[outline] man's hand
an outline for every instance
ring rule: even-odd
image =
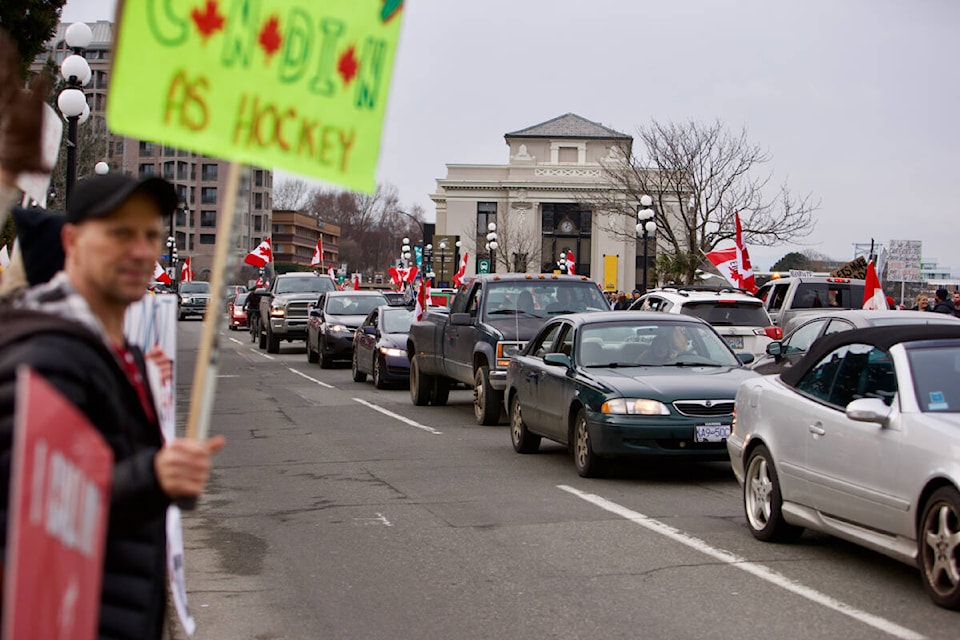
[[[172,499],[195,497],[202,493],[207,483],[212,465],[212,455],[222,448],[226,441],[222,434],[203,442],[191,439],[180,438],[168,441],[154,458],[154,465],[159,484],[166,495]]]

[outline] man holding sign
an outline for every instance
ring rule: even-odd
[[[14,404],[14,371],[20,365],[29,365],[81,410],[109,444],[115,460],[111,494],[99,620],[100,637],[152,639],[161,637],[166,603],[166,509],[173,499],[198,497],[208,481],[212,455],[225,444],[222,435],[203,442],[186,439],[163,440],[146,376],[144,357],[139,350],[127,344],[122,330],[126,307],[144,295],[161,248],[162,218],[177,207],[177,193],[171,184],[156,177],[140,181],[128,175],[110,174],[79,181],[70,197],[62,239],[65,257],[64,269],[48,283],[29,289],[13,308],[0,311],[0,321],[5,329],[0,341],[0,532],[5,549]],[[162,364],[166,357],[158,350],[145,356]],[[8,185],[14,176],[0,166],[0,176]]]

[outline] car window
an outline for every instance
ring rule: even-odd
[[[772,290],[769,295],[769,304],[767,304],[767,308],[771,310],[778,310],[782,308],[787,291],[789,287],[789,283],[780,283],[773,285]]]
[[[682,306],[681,313],[700,318],[715,326],[744,326],[765,327],[771,325],[769,317],[759,302],[745,301],[739,302],[710,300],[708,301],[692,301]]]
[[[863,285],[849,283],[831,282],[803,282],[798,285],[792,305],[793,308],[837,308],[858,309],[862,307],[863,299]]]
[[[849,330],[855,328],[853,324],[845,320],[834,318],[836,319],[831,319],[824,334],[824,336]]]
[[[542,359],[545,354],[551,352],[551,348],[556,337],[563,324],[558,322],[551,325],[537,337],[528,352],[531,357]]]
[[[572,325],[565,324],[563,331],[558,341],[558,351],[572,358],[573,344],[574,333]]]
[[[960,411],[960,347],[946,346],[935,346],[937,347],[910,348],[907,352],[913,379],[916,396],[921,411],[942,413]]]
[[[820,363],[805,375],[798,384],[797,388],[841,409],[854,400],[867,397],[881,398],[888,406],[897,392],[896,378],[891,358],[887,352],[871,345],[859,344],[841,346],[823,358]]]
[[[320,293],[335,290],[335,285],[331,279],[324,277],[295,277],[293,278],[282,278],[277,281],[275,292],[277,294],[300,293]]]
[[[192,282],[188,283],[180,283],[180,293],[209,293],[210,289],[210,286],[208,282]]]
[[[823,319],[819,319],[807,323],[799,327],[789,336],[783,342],[784,349],[783,354],[802,353],[806,352],[819,335],[824,325],[827,321]]]
[[[825,402],[829,400],[837,372],[847,351],[850,347],[846,345],[835,350],[825,356],[800,379],[796,386],[798,390]]]
[[[383,331],[387,333],[408,333],[413,319],[413,311],[406,309],[390,309],[384,311],[382,319],[383,325]]]

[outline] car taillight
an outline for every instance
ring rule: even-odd
[[[781,327],[777,326],[769,326],[764,328],[764,331],[767,336],[774,340],[781,340],[783,336],[783,332]]]

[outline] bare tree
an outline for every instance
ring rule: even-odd
[[[599,226],[617,238],[632,238],[638,203],[641,195],[650,195],[654,200],[658,251],[671,254],[672,275],[688,283],[692,282],[703,254],[712,250],[721,242],[735,238],[734,214],[739,212],[744,239],[747,244],[771,246],[795,241],[810,234],[814,227],[812,214],[820,205],[811,195],[794,196],[785,182],[780,185],[775,196],[767,197],[773,175],[761,172],[761,165],[770,161],[767,152],[748,141],[745,129],[736,134],[729,133],[720,121],[707,125],[695,122],[661,124],[654,120],[650,125],[637,129],[639,151],[631,158],[628,142],[620,148],[619,160],[607,160],[602,164],[610,189],[593,191],[583,200],[604,214],[596,217]]]
[[[496,221],[497,248],[494,254],[498,272],[536,273],[540,272],[540,259],[541,249],[539,235],[531,232],[518,212],[498,215]],[[490,251],[486,247],[486,230],[480,237],[479,247],[477,230],[468,226],[461,228],[461,253],[467,251],[478,257],[489,257]]]
[[[274,185],[273,190],[273,205],[275,209],[291,211],[301,211],[307,208],[313,199],[316,189],[307,180],[296,178],[298,179],[285,179]]]

